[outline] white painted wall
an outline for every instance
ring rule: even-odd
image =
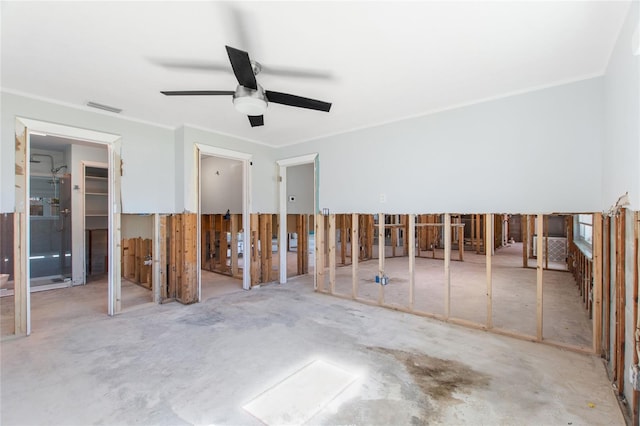
[[[174,212],[175,176],[174,131],[167,128],[125,119],[114,114],[91,111],[9,93],[2,92],[0,99],[0,154],[2,190],[0,192],[0,212],[13,212],[15,203],[14,183],[15,143],[15,117],[22,117],[114,134],[122,136],[123,175],[122,180],[122,210],[127,213]]]
[[[630,195],[631,207],[636,210],[640,208],[640,55],[634,53],[633,39],[634,33],[640,31],[640,5],[638,1],[633,1],[609,62],[604,79],[605,121],[605,141],[602,152],[603,172],[603,201],[606,208],[614,204],[619,196],[628,191]]]
[[[121,217],[121,238],[124,239],[135,238],[140,237],[144,239],[153,239],[153,230],[154,220],[152,215],[128,214],[123,214]]]
[[[280,159],[319,152],[319,205],[336,213],[373,213],[378,212],[399,213],[454,212],[466,213],[515,212],[555,212],[598,211],[602,209],[601,190],[601,146],[603,135],[603,78],[594,78],[407,120],[329,137],[279,149],[276,156]],[[386,203],[380,203],[380,194],[386,195]]]
[[[287,167],[287,214],[314,214],[314,164],[304,164],[302,165]],[[295,201],[290,201],[291,196],[295,196]]]
[[[202,204],[201,206],[203,214],[223,214],[230,210],[230,213],[242,214],[242,179],[243,173],[242,162],[218,157],[204,157],[201,161],[201,184]]]
[[[630,4],[629,11],[614,48],[604,78],[605,122],[605,139],[602,151],[603,175],[603,201],[605,209],[614,204],[621,195],[628,191],[632,210],[640,210],[640,49],[638,45],[640,41],[640,3],[635,1]],[[634,332],[636,320],[633,314],[633,267],[635,263],[633,239],[633,212],[629,209],[626,214],[625,269],[626,302],[624,315],[625,325],[625,379],[624,394],[628,401],[632,401],[632,390],[627,373],[632,363],[634,347]],[[615,299],[611,299],[610,312],[615,312]],[[612,313],[612,321],[615,325],[615,318]],[[615,278],[611,286],[615,289]]]
[[[277,193],[276,178],[277,170],[275,162],[275,150],[267,146],[228,136],[194,128],[185,125],[182,132],[183,139],[177,141],[178,149],[183,149],[184,165],[184,190],[183,194],[184,210],[192,212],[197,212],[197,203],[196,196],[198,179],[196,165],[197,157],[195,149],[195,144],[207,145],[243,153],[252,154],[252,166],[250,166],[251,184],[251,201],[250,212],[277,213]]]

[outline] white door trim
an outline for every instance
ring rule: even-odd
[[[120,203],[120,197],[116,195],[120,188],[114,183],[118,180],[115,174],[120,172],[120,165],[115,162],[120,159],[120,147],[121,139],[120,135],[113,134],[74,127],[22,117],[16,117],[16,128],[23,125],[27,130],[27,143],[25,149],[26,154],[29,155],[30,143],[30,133],[35,132],[104,145],[108,148],[109,188],[109,249],[108,253],[109,259],[108,272],[108,315],[114,315],[119,302],[115,300],[115,295],[119,293],[120,283],[120,230],[115,224],[119,222],[121,208]],[[29,221],[27,220],[19,226],[21,227],[20,233],[27,236],[26,250],[27,256],[20,256],[21,269],[27,272],[15,286],[21,286],[22,290],[26,292],[26,336],[31,333],[30,299],[29,292],[30,271],[28,258],[29,248],[28,243]],[[24,167],[24,171],[28,183],[28,177],[30,173],[30,164],[27,155]],[[28,217],[28,205],[23,206],[16,206],[16,212],[23,208]],[[28,200],[28,184],[24,189],[26,193],[23,199]]]
[[[249,290],[251,286],[250,263],[251,265],[250,229],[251,195],[251,163],[252,155],[247,153],[196,143],[195,147],[197,159],[196,158],[197,176],[197,272],[198,302],[201,298],[201,188],[201,159],[203,155],[224,158],[242,162],[243,171],[242,193],[242,216],[243,238],[243,257],[244,261],[243,274],[243,290]]]
[[[314,164],[314,217],[318,209],[318,180],[317,178],[318,166],[317,162],[318,158],[318,152],[306,155],[279,160],[277,162],[279,169],[279,221],[280,225],[279,230],[279,238],[280,242],[279,253],[279,283],[284,285],[287,281],[287,183],[287,167],[309,164]],[[314,279],[314,288],[315,286],[315,277]]]

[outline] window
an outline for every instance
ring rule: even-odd
[[[578,214],[577,217],[577,224],[574,235],[576,240],[580,240],[590,245],[592,244],[592,214]]]

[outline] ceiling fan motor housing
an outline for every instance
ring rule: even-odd
[[[237,111],[249,116],[256,116],[263,115],[268,105],[264,90],[260,85],[257,85],[257,91],[240,85],[238,85],[233,96],[233,104]]]

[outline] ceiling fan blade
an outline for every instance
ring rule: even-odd
[[[265,94],[269,102],[277,103],[297,107],[329,112],[332,105],[331,103],[284,93],[266,90]]]
[[[252,127],[261,126],[265,125],[264,124],[264,118],[261,114],[260,116],[248,116],[250,122]]]
[[[221,62],[207,61],[188,59],[181,60],[171,59],[149,59],[149,61],[155,65],[172,70],[185,70],[207,72],[230,72],[229,65],[227,62]]]
[[[248,53],[225,45],[235,75],[240,85],[257,91],[257,84],[251,63]]]
[[[194,91],[161,91],[161,93],[167,96],[183,96],[202,95],[206,96],[211,95],[232,95],[236,92],[232,91],[227,91],[205,90],[196,90]]]
[[[275,67],[261,63],[261,73],[282,77],[299,78],[321,79],[326,80],[333,80],[333,75],[330,71],[312,70],[289,67]]]

